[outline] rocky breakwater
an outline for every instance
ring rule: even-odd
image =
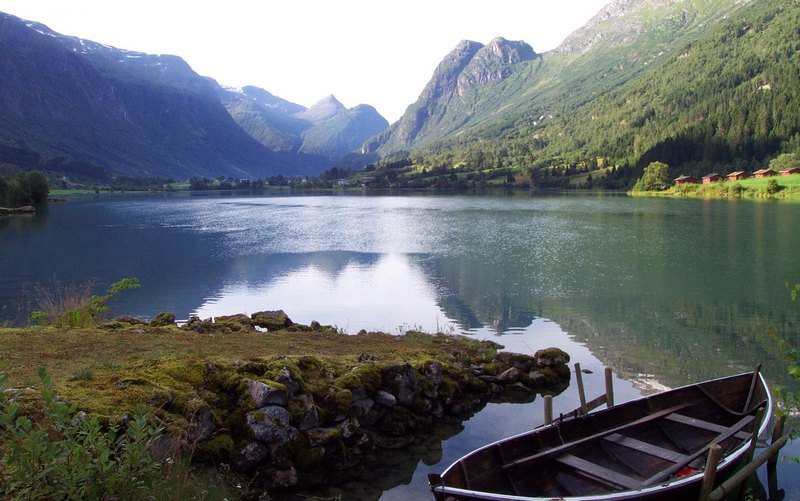
[[[159,328],[206,333],[236,334],[262,328],[263,343],[287,344],[283,354],[242,359],[163,360],[124,380],[117,379],[115,386],[128,392],[136,390],[169,426],[155,453],[165,455],[178,446],[192,446],[196,462],[224,463],[268,489],[306,488],[323,484],[336,472],[362,467],[365,458],[382,450],[407,447],[441,420],[465,418],[491,401],[531,401],[541,392],[561,392],[569,383],[568,355],[556,347],[537,351],[534,355],[499,352],[500,344],[459,336],[410,332],[400,336],[363,332],[351,337],[315,323],[309,326],[292,323],[283,312],[261,312],[250,316],[240,315],[207,320],[193,319],[181,327],[174,326],[174,317],[162,316],[153,324]],[[121,319],[108,328],[126,328],[134,319]],[[310,345],[330,339],[322,350]]]

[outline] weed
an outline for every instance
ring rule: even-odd
[[[162,465],[150,459],[150,447],[162,430],[140,409],[128,421],[124,431],[114,424],[104,428],[98,420],[77,411],[77,406],[58,398],[53,382],[46,370],[40,369],[39,374],[41,403],[43,407],[43,415],[34,420],[22,412],[20,406],[13,397],[4,396],[0,401],[0,442],[4,444],[0,452],[0,496],[19,498],[84,498],[95,499],[112,497],[129,498],[151,491],[155,486]],[[5,375],[0,372],[0,390],[4,389]]]
[[[52,287],[48,288],[38,285],[34,287],[39,300],[39,308],[30,313],[31,324],[42,326],[49,324],[58,327],[74,328],[92,326],[108,310],[107,303],[122,291],[140,287],[138,280],[134,278],[124,278],[112,284],[104,295],[91,295],[93,283],[89,281],[79,285],[63,285],[55,279]]]

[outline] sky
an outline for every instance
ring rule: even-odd
[[[539,53],[555,48],[570,33],[583,25],[610,0],[412,0],[392,1],[370,0],[193,1],[177,0],[0,0],[0,11],[45,24],[55,31],[124,49],[157,54],[175,54],[186,60],[197,73],[216,79],[220,84],[235,87],[255,85],[283,98],[308,107],[332,93],[348,108],[363,103],[372,105],[389,121],[394,123],[419,94],[442,59],[464,38],[486,44],[497,36],[527,42]]]

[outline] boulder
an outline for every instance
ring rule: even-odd
[[[283,310],[278,310],[276,311],[263,311],[254,313],[251,315],[251,319],[254,325],[271,331],[284,329],[289,327],[294,324]]]
[[[570,361],[569,355],[561,349],[555,347],[539,350],[534,355],[537,364],[541,367],[549,367],[566,364]]]
[[[383,390],[379,390],[374,396],[374,403],[376,403],[386,407],[394,407],[398,402],[394,395]]]
[[[266,446],[259,442],[249,442],[242,448],[234,465],[239,471],[244,471],[252,469],[266,459],[269,455],[269,450]]]
[[[166,326],[175,325],[176,316],[172,313],[166,312],[162,312],[155,317],[149,324],[149,326],[154,327],[159,327]]]
[[[500,362],[508,366],[513,367],[523,372],[528,372],[537,366],[537,359],[529,355],[509,352],[499,352],[495,357],[495,362]]]
[[[393,394],[400,404],[408,406],[412,404],[415,394],[419,393],[421,389],[416,372],[408,363],[397,366],[393,366],[387,367],[381,370],[382,379],[384,388]]]
[[[246,419],[247,425],[251,431],[254,439],[272,446],[278,446],[287,443],[297,435],[297,430],[290,425],[290,414],[285,408],[278,406],[268,406],[248,413]]]
[[[374,405],[375,401],[370,398],[364,398],[355,400],[351,406],[350,410],[355,416],[360,417],[367,415]]]
[[[300,407],[300,410],[302,414],[302,418],[299,422],[298,427],[301,430],[307,430],[319,426],[320,422],[318,411],[313,399],[310,395],[300,395],[295,400]]]
[[[299,383],[294,380],[288,368],[284,366],[278,375],[275,379],[275,381],[285,386],[287,390],[289,398],[292,398],[295,394],[299,392],[301,387]]]
[[[497,376],[497,381],[503,384],[510,384],[518,382],[522,373],[520,370],[515,367],[511,367]]]
[[[246,380],[246,384],[249,394],[252,399],[255,408],[260,408],[269,405],[278,405],[285,406],[288,402],[288,394],[287,389],[275,386],[271,386],[263,382],[250,380]]]

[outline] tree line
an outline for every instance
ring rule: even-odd
[[[46,203],[49,193],[49,186],[46,178],[41,172],[35,171],[31,171],[26,173],[20,172],[8,177],[0,177],[0,207],[13,208],[32,205],[38,205]]]

